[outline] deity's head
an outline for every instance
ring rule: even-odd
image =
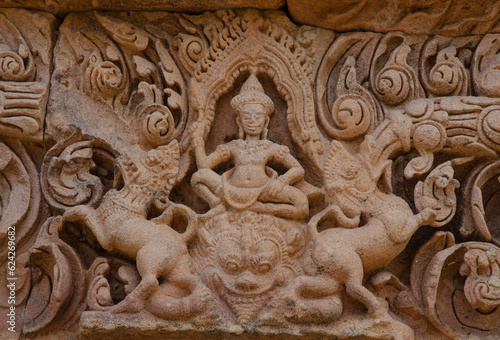
[[[239,127],[239,137],[243,139],[245,135],[254,136],[261,136],[261,138],[266,139],[267,137],[267,129],[269,122],[269,118],[274,110],[274,104],[270,97],[266,95],[261,84],[255,75],[251,74],[242,87],[239,94],[231,100],[231,105],[235,112],[236,116],[236,120]]]

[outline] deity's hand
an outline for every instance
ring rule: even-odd
[[[268,189],[267,189],[269,194],[272,196],[278,196],[283,190],[286,184],[282,181],[279,179],[275,179],[277,180],[273,180],[269,185]]]

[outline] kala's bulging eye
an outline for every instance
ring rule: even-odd
[[[239,273],[244,265],[243,257],[240,246],[232,240],[225,240],[221,242],[217,249],[219,262],[222,268],[227,272],[231,274],[235,274]]]
[[[225,265],[226,270],[230,273],[236,273],[238,272],[240,268],[238,264],[237,263],[232,261],[227,261]]]
[[[265,274],[270,271],[271,267],[271,263],[267,262],[260,262],[258,266],[258,272],[262,274]]]

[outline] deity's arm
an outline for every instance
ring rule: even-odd
[[[189,130],[189,133],[192,145],[194,149],[196,162],[198,169],[212,169],[219,164],[230,159],[231,155],[228,145],[219,145],[213,153],[207,156],[205,149],[205,143],[203,135],[203,128],[201,124],[195,121]]]
[[[274,155],[274,160],[286,167],[289,170],[279,177],[279,180],[286,184],[291,184],[295,183],[304,178],[305,171],[298,161],[292,156],[287,146],[277,145],[277,149]]]
[[[226,144],[222,144],[217,146],[216,150],[212,153],[210,155],[206,155],[205,151],[204,146],[195,147],[195,153],[197,165],[198,169],[212,169],[219,164],[231,160],[231,154],[230,147]]]
[[[201,124],[195,121],[188,131],[190,139],[192,145],[194,150],[196,163],[198,168],[205,168],[205,164],[207,156],[205,150],[205,145],[203,137],[203,129]]]
[[[205,164],[206,162],[207,156],[205,150],[205,146],[202,140],[200,139],[201,140],[196,140],[192,143],[194,148],[196,163],[198,168],[206,168]]]

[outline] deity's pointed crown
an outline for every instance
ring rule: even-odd
[[[269,116],[274,110],[274,104],[270,97],[265,94],[263,87],[255,75],[252,73],[242,86],[240,93],[231,100],[231,105],[234,110],[239,113],[244,104],[259,104],[263,105]]]

